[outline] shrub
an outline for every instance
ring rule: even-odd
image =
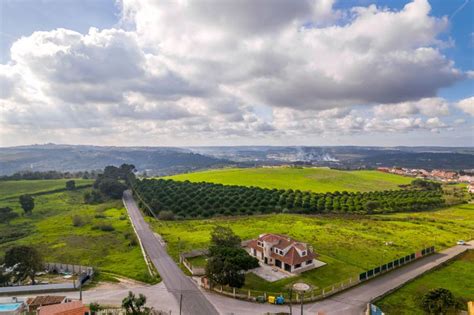
[[[102,214],[103,213],[99,213],[94,216],[96,219],[101,219],[106,218],[106,215]]]
[[[423,297],[421,303],[424,310],[429,314],[446,314],[451,311],[454,311],[456,306],[456,302],[453,294],[449,290],[442,288],[438,288],[428,291]]]
[[[85,225],[86,223],[84,219],[80,216],[78,215],[76,215],[72,217],[72,225],[75,227],[80,227]]]
[[[122,215],[118,218],[121,220],[126,220],[127,218],[127,216],[126,215]]]
[[[174,220],[174,215],[172,211],[160,211],[160,213],[158,215],[158,219],[163,220]]]
[[[93,226],[94,231],[95,230],[100,230],[106,232],[110,232],[115,230],[115,229],[111,224],[105,223],[100,223]]]
[[[103,198],[101,194],[96,190],[92,190],[84,193],[84,202],[87,204],[97,204],[103,202]]]

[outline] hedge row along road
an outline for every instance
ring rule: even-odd
[[[162,211],[171,211],[180,218],[211,217],[215,215],[244,215],[286,212],[310,214],[319,213],[365,213],[415,211],[433,209],[444,205],[443,193],[441,189],[407,189],[367,192],[348,192],[314,193],[309,191],[274,189],[217,184],[204,182],[196,183],[186,181],[182,182],[162,179],[143,179],[135,182],[135,189],[146,204],[152,208],[155,213]]]

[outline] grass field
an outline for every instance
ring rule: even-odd
[[[0,200],[14,198],[26,193],[31,194],[39,193],[53,190],[65,188],[65,183],[70,179],[53,179],[51,180],[29,180],[7,181],[0,181]],[[76,186],[84,185],[93,183],[93,180],[89,179],[74,179],[76,183]]]
[[[464,307],[463,309],[467,309],[466,302],[474,300],[474,251],[471,250],[439,269],[430,272],[404,286],[376,303],[387,315],[396,314],[425,314],[420,305],[423,295],[431,289],[440,288],[445,288],[451,291]]]
[[[429,245],[435,245],[438,250],[454,245],[458,239],[469,239],[474,230],[474,205],[461,205],[447,209],[435,211],[415,213],[402,213],[390,215],[356,216],[308,216],[287,214],[180,221],[156,221],[149,219],[156,232],[160,233],[169,244],[168,249],[171,255],[177,260],[178,247],[185,251],[207,247],[212,228],[216,225],[228,226],[244,240],[254,238],[263,233],[280,233],[311,244],[319,255],[319,259],[327,263],[324,267],[304,273],[300,276],[269,283],[250,274],[247,279],[247,287],[257,290],[267,290],[277,292],[286,288],[292,283],[302,281],[309,283],[316,287],[322,288],[357,275],[362,271],[416,251]],[[394,242],[388,247],[384,242]],[[178,245],[178,236],[182,244]]]
[[[182,174],[166,177],[164,177],[182,181],[187,180],[194,182],[199,182],[204,181],[231,185],[256,186],[265,188],[296,189],[303,191],[309,190],[315,192],[354,191],[368,191],[394,189],[400,188],[397,185],[408,184],[414,179],[397,175],[384,173],[376,171],[342,171],[325,168],[289,168],[279,167],[277,168],[257,168],[225,169],[211,170],[199,172]]]
[[[0,224],[0,239],[9,233],[25,232],[12,241],[0,242],[0,256],[10,246],[22,244],[31,245],[39,249],[47,262],[53,262],[88,265],[98,267],[100,271],[104,271],[143,281],[154,281],[148,277],[147,268],[138,245],[130,246],[130,240],[134,237],[133,230],[123,207],[121,201],[111,201],[97,205],[85,205],[82,200],[84,189],[74,191],[67,191],[43,195],[35,197],[35,207],[31,215],[25,216],[18,203],[17,199],[1,200],[0,207],[9,206],[22,215],[8,224]],[[72,221],[73,216],[80,216],[84,224],[78,227],[73,226]],[[113,231],[107,232],[94,227],[103,225],[109,225],[113,227]],[[53,186],[34,184],[35,189],[43,189]]]

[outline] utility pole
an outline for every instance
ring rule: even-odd
[[[306,291],[302,291],[300,294],[301,304],[301,315],[303,315],[303,308],[304,292]]]
[[[290,315],[292,315],[292,288],[290,288],[289,293],[289,303]]]
[[[182,300],[183,296],[181,292],[180,294],[180,298],[179,309],[179,314],[181,315],[182,313]]]

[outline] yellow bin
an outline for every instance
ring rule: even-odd
[[[275,296],[268,296],[268,302],[271,304],[275,304],[276,300]]]

